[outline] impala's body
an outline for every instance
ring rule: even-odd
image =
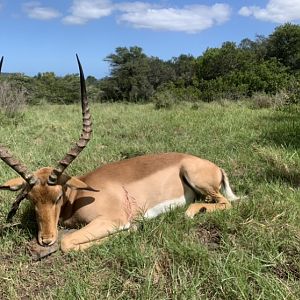
[[[97,215],[116,220],[115,226],[124,226],[137,217],[142,216],[149,218],[154,217],[162,212],[170,206],[173,207],[193,202],[202,190],[203,194],[218,192],[222,179],[222,174],[220,169],[210,162],[191,155],[176,153],[166,153],[162,154],[150,155],[141,156],[106,165],[80,178],[83,181],[88,185],[100,191],[96,193],[88,191],[78,191],[72,195],[69,200],[78,199],[90,198],[91,203],[87,206],[83,205],[85,200],[81,200],[81,208],[76,211],[72,217],[76,220],[81,219],[87,222],[91,221],[91,216],[96,217]],[[108,199],[104,202],[102,199]],[[205,178],[205,181],[200,179]]]
[[[224,209],[232,207],[228,200],[238,199],[231,190],[226,173],[220,168],[211,162],[188,154],[169,153],[141,156],[105,165],[85,175],[78,177],[70,177],[62,172],[82,150],[90,139],[91,129],[91,124],[82,70],[79,62],[80,69],[83,117],[83,131],[79,141],[59,164],[56,168],[43,168],[33,173],[28,172],[26,167],[13,158],[11,154],[5,147],[0,145],[0,158],[16,171],[22,178],[13,179],[3,184],[0,188],[14,191],[21,190],[8,217],[11,218],[24,198],[30,199],[35,207],[38,226],[38,242],[45,246],[53,244],[57,239],[57,226],[58,222],[67,227],[76,228],[80,225],[84,225],[82,228],[64,236],[61,241],[61,249],[64,251],[84,249],[117,231],[130,228],[135,219],[142,217],[151,218],[177,206],[189,204],[185,215],[192,217],[200,211],[212,211],[216,209]],[[207,196],[216,203],[193,203],[199,195]],[[226,198],[219,191],[222,187]]]

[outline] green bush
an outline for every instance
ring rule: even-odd
[[[300,73],[296,75],[292,77],[291,77],[288,85],[286,89],[289,96],[289,104],[295,104],[300,103]]]
[[[172,91],[176,96],[177,100],[181,102],[190,102],[195,103],[201,101],[201,94],[199,89],[193,86],[189,86],[185,88],[173,88]]]
[[[173,90],[169,89],[166,89],[158,91],[152,96],[151,101],[152,102],[154,103],[155,109],[171,109],[174,104],[178,102],[178,101],[177,97]]]
[[[203,80],[200,84],[200,96],[202,101],[207,102],[217,101],[223,99],[233,100],[237,100],[243,98],[247,95],[248,89],[248,84],[237,84],[233,81],[231,77],[220,77],[213,80],[205,81]]]
[[[21,115],[24,108],[26,104],[26,91],[23,87],[19,87],[13,86],[10,82],[6,81],[2,81],[0,84],[0,110],[6,117],[11,118],[18,117]]]

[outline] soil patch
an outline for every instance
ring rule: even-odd
[[[212,224],[209,224],[205,223],[199,225],[196,230],[196,235],[198,239],[201,243],[205,245],[211,250],[215,250],[219,248],[221,243],[221,230],[216,226]]]

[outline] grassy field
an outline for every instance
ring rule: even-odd
[[[196,109],[188,105],[181,105],[169,110],[154,110],[153,105],[95,104],[91,106],[94,123],[94,135],[87,148],[68,170],[70,175],[79,175],[99,165],[139,154],[170,151],[187,152],[213,161],[226,170],[236,194],[249,196],[231,210],[198,215],[192,220],[184,218],[184,207],[155,219],[141,222],[137,232],[124,232],[114,236],[101,246],[94,246],[85,252],[65,254],[57,252],[41,261],[33,261],[26,250],[26,244],[36,233],[34,217],[28,202],[24,202],[14,220],[17,226],[0,229],[0,299],[300,299],[300,127],[299,108],[280,110],[265,109],[255,110],[242,103],[230,104],[201,104]],[[71,142],[78,138],[81,127],[81,117],[79,105],[65,106],[46,105],[29,108],[21,118],[9,119],[0,114],[0,129],[1,143],[8,146],[31,170],[56,163],[70,147]],[[0,192],[0,224],[4,225],[6,214],[15,195],[8,192]],[[0,178],[2,183],[15,176],[14,172],[0,161]]]

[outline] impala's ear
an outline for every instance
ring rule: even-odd
[[[71,178],[67,180],[65,184],[70,188],[72,189],[81,190],[85,190],[97,192],[100,190],[96,190],[91,187],[79,179],[75,177],[69,177]]]
[[[0,185],[0,190],[4,190],[17,191],[21,189],[27,183],[21,178],[15,178],[8,181],[2,185]]]

